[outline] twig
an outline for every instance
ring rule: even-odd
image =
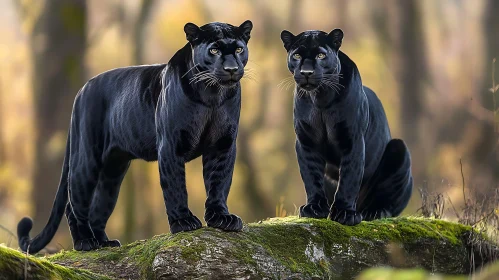
[[[460,163],[460,167],[462,179],[462,185],[463,197],[465,205],[467,204],[465,193],[465,180],[463,170],[462,160],[461,157],[459,161]]]
[[[454,206],[450,197],[446,192],[447,197],[448,195],[448,200],[450,203],[455,213],[457,218],[459,219],[457,220],[460,220],[460,216],[459,213]]]
[[[439,232],[437,230],[433,229],[427,225],[426,224],[422,224],[422,225],[431,231],[435,232],[436,233],[443,239],[445,239],[443,235]]]
[[[492,61],[492,86],[491,90],[493,98],[493,106],[494,122],[494,132],[498,133],[496,117],[497,113],[496,102],[496,91],[497,91],[495,83],[495,65],[496,59],[495,57]]]
[[[24,269],[24,278],[25,280],[27,279],[28,269],[28,263],[29,249],[30,245],[28,245],[28,248],[27,248],[25,256],[26,256],[25,260]]]
[[[8,234],[16,239],[17,239],[17,236],[15,234],[5,227],[1,225],[0,224],[0,229],[2,229],[8,233]]]
[[[486,220],[491,216],[494,214],[495,214],[495,209],[492,210],[486,215],[481,218],[473,224],[471,226],[473,227],[479,223],[484,220]]]

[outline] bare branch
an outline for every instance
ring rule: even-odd
[[[462,179],[462,184],[463,198],[466,206],[466,204],[467,204],[465,192],[465,180],[464,176],[462,163],[462,159],[460,157],[459,163],[460,161],[460,168]]]
[[[5,227],[1,225],[0,224],[0,229],[4,230],[6,232],[11,236],[17,240],[17,236],[11,231]]]

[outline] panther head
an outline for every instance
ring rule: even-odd
[[[330,88],[334,90],[338,87],[338,81],[340,76],[341,68],[340,61],[338,57],[338,53],[343,39],[343,32],[339,29],[335,29],[329,33],[316,30],[302,32],[296,36],[286,30],[282,31],[281,35],[281,39],[288,54],[287,62],[289,71],[294,75],[294,79],[299,91],[310,92],[315,92],[321,87]]]
[[[194,82],[202,81],[209,85],[218,85],[226,87],[234,87],[244,75],[244,69],[248,60],[248,51],[247,44],[250,38],[250,33],[253,26],[251,21],[247,20],[237,27],[229,24],[216,22],[207,24],[200,27],[192,23],[187,23],[184,27],[186,37],[190,44],[192,49],[193,66],[197,71],[194,72]]]

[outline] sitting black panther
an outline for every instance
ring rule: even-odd
[[[339,50],[343,37],[343,32],[338,28],[329,33],[319,31],[307,31],[295,36],[286,30],[281,33],[281,38],[288,53],[288,68],[293,75],[296,85],[294,101],[294,126],[297,137],[296,149],[300,171],[305,186],[307,197],[307,204],[300,207],[300,217],[326,218],[348,225],[356,225],[362,221],[399,215],[408,203],[412,192],[411,160],[409,151],[401,139],[392,139],[383,107],[381,103],[373,91],[363,85],[356,65],[349,57]]]
[[[202,155],[204,181],[207,194],[205,217],[208,226],[228,231],[240,231],[243,223],[239,217],[228,213],[227,200],[231,184],[236,154],[236,143],[241,103],[240,80],[243,76],[248,57],[247,45],[253,23],[246,21],[238,27],[223,23],[212,23],[199,27],[191,23],[186,24],[184,28],[188,43],[175,54],[167,64],[119,68],[101,74],[88,81],[78,93],[74,103],[61,179],[49,221],[41,233],[31,240],[28,235],[33,223],[30,218],[23,218],[18,225],[19,245],[23,251],[35,253],[44,248],[53,237],[65,211],[76,250],[90,250],[106,246],[121,246],[118,240],[109,240],[105,232],[106,224],[115,206],[120,186],[131,160],[139,158],[148,161],[158,160],[161,185],[170,227],[172,233],[199,229],[202,225],[199,219],[192,214],[188,207],[185,177],[185,163]]]

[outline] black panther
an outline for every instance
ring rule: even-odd
[[[339,28],[328,33],[321,31],[306,31],[296,36],[285,30],[280,35],[288,54],[287,62],[289,71],[293,74],[295,84],[294,107],[294,127],[297,138],[296,149],[301,176],[305,186],[308,203],[300,207],[300,217],[327,218],[345,225],[356,225],[362,221],[399,215],[408,203],[412,192],[411,160],[409,150],[401,139],[392,139],[383,106],[373,91],[362,84],[361,77],[355,63],[339,49],[342,43],[343,33]]]
[[[210,23],[200,27],[188,22],[184,28],[188,43],[176,53],[167,64],[139,66],[115,69],[101,74],[88,81],[78,93],[74,102],[61,178],[49,221],[41,233],[30,241],[29,234],[33,220],[24,217],[18,224],[19,245],[24,252],[35,253],[44,248],[53,237],[65,212],[68,221],[75,249],[85,251],[107,246],[120,246],[119,240],[109,240],[105,232],[106,224],[116,204],[120,185],[132,159],[142,159],[149,161],[158,160],[161,185],[171,232],[191,231],[201,228],[201,221],[191,213],[188,207],[185,177],[185,163],[202,155],[204,181],[207,197],[205,205],[205,220],[208,226],[228,231],[238,231],[242,229],[242,219],[228,212],[227,199],[231,184],[236,154],[236,142],[241,104],[241,88],[240,83],[248,57],[247,45],[252,27],[251,21],[246,21],[238,27],[223,23]]]

